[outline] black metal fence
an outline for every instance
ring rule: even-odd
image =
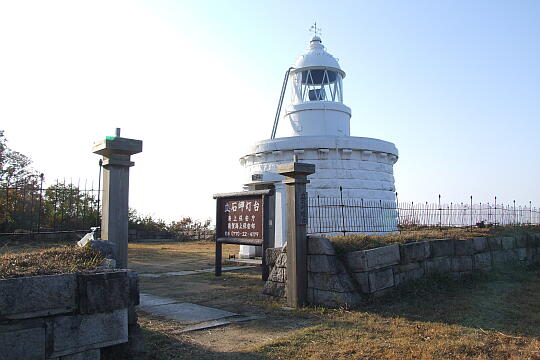
[[[64,181],[57,181],[47,187],[44,183],[43,175],[34,181],[27,181],[23,184],[7,184],[0,186],[0,235],[12,234],[72,232],[77,231],[86,231],[93,226],[99,226],[100,220],[100,186],[94,189],[94,184],[86,181],[68,182]]]
[[[540,225],[540,210],[529,203],[528,206],[516,205],[515,201],[510,204],[498,204],[496,197],[493,203],[473,203],[471,197],[469,203],[459,203],[441,204],[440,199],[438,203],[423,203],[388,201],[379,200],[375,201],[356,198],[328,198],[317,196],[308,199],[308,233],[314,234],[343,233],[381,233],[395,231],[403,229],[411,229],[427,227],[469,227],[476,226],[480,227],[499,226],[517,226]]]

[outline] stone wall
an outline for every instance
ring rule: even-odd
[[[0,356],[1,360],[40,359],[73,360],[77,359],[94,360],[113,357],[120,359],[137,347],[128,345],[128,339],[134,345],[139,345],[133,336],[141,335],[134,307],[139,301],[138,277],[136,273],[128,270],[120,270],[107,272],[82,274],[67,274],[26,277],[0,280]],[[135,359],[138,355],[133,352],[130,357]]]
[[[337,307],[341,306],[350,307],[358,305],[362,297],[381,295],[398,286],[407,282],[436,274],[448,274],[458,277],[480,271],[489,271],[494,268],[511,265],[527,265],[540,262],[540,234],[509,237],[480,237],[468,239],[437,239],[351,252],[345,255],[343,263],[337,258],[330,241],[324,238],[308,236],[308,300],[310,304]],[[270,277],[262,293],[277,297],[286,297],[285,287],[286,277],[286,253],[280,249],[267,249],[267,262],[271,267]]]

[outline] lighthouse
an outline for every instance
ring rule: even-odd
[[[278,164],[297,161],[315,164],[316,172],[310,176],[307,191],[310,199],[357,199],[363,202],[377,202],[395,206],[395,191],[393,167],[398,158],[398,151],[394,143],[372,138],[350,136],[351,109],[344,103],[344,84],[345,74],[335,57],[328,53],[315,26],[315,33],[309,42],[307,49],[286,72],[270,138],[251,145],[240,159],[240,164],[246,170],[244,188],[250,190],[274,188],[273,206],[272,241],[274,247],[282,247],[286,241],[287,219],[285,215],[286,194],[281,175],[275,173]],[[384,221],[386,225],[379,233],[396,230],[397,221],[388,223],[388,219],[378,219],[376,212],[368,212],[371,224]],[[240,257],[247,258],[259,255],[257,247],[241,245]],[[359,219],[346,219],[347,214],[340,214],[339,218],[324,218],[325,224],[354,222]],[[278,125],[288,136],[275,138]],[[323,220],[314,216],[308,219],[317,230],[316,223]],[[286,88],[290,87],[290,100],[285,100]],[[332,230],[323,233],[332,234]],[[287,101],[286,107],[281,106]]]

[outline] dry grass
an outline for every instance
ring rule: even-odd
[[[193,270],[209,268],[214,266],[214,261],[215,243],[211,241],[199,240],[201,241],[181,242],[169,242],[135,243],[129,243],[129,267],[134,269],[140,273],[150,273],[187,270]],[[223,244],[223,259],[227,259],[230,254],[238,254],[239,245]]]
[[[414,282],[380,299],[365,302],[359,309],[347,311],[342,309],[335,310],[313,307],[287,312],[260,296],[261,284],[255,269],[223,274],[223,278],[215,278],[210,274],[143,280],[140,287],[146,291],[176,299],[248,314],[253,313],[264,315],[262,320],[184,334],[177,332],[183,325],[164,319],[142,314],[139,319],[147,340],[148,360],[177,359],[388,359],[540,359],[540,269],[522,269],[508,268],[489,275],[478,275],[473,278],[458,280],[442,277]],[[186,252],[175,246],[169,255],[175,258],[180,253],[189,254],[198,247],[203,254],[212,255],[211,244],[201,243],[190,245]],[[157,256],[156,261],[164,260]]]
[[[64,273],[83,272],[92,270],[101,265],[104,259],[100,252],[90,248],[82,248],[72,246],[33,251],[34,252],[23,252],[11,254],[5,254],[0,257],[0,279],[29,276],[44,275],[48,275]]]
[[[344,359],[540,359],[540,280],[540,269],[509,269],[494,274],[461,280],[443,278],[420,281],[380,299],[364,303],[359,310],[333,310],[317,307],[311,307],[289,312],[284,315],[281,309],[268,303],[259,305],[266,309],[266,320],[183,334],[178,332],[182,325],[169,320],[143,315],[139,319],[147,340],[148,360],[181,359]],[[298,323],[306,319],[317,319],[309,324],[290,330],[288,325]],[[280,313],[289,321],[269,328],[276,321],[273,315]],[[248,336],[253,335],[263,342],[250,341]]]
[[[72,246],[76,244],[77,240],[61,240],[53,239],[47,240],[30,238],[26,238],[18,236],[12,237],[7,237],[3,236],[5,237],[0,237],[0,255],[9,254],[20,253],[34,251],[40,251],[45,249]]]
[[[287,312],[260,297],[261,283],[255,268],[225,274],[219,279],[209,274],[141,280],[141,290],[176,299],[248,314],[259,311],[266,319],[184,334],[176,332],[184,325],[143,314],[139,317],[147,342],[148,360],[182,359],[333,359],[540,359],[540,269],[507,269],[496,273],[463,280],[451,280],[447,278],[427,279],[413,283],[381,299],[364,303],[359,309],[347,311],[342,309],[335,310],[313,307]],[[177,266],[190,267],[197,264],[200,268],[212,264],[213,243],[198,242],[187,244],[130,244],[130,254],[140,267],[158,270],[161,263],[169,264],[172,270]],[[432,239],[447,236],[426,236]],[[184,258],[190,266],[182,263]],[[474,236],[489,236],[484,233]],[[500,231],[499,236],[508,235]]]
[[[411,286],[376,302],[368,304],[360,311],[313,309],[305,310],[311,312],[318,310],[325,319],[322,324],[299,331],[293,336],[256,348],[257,353],[272,359],[540,359],[540,328],[540,279],[539,272],[509,269],[485,278],[475,278],[464,281],[429,281]]]
[[[395,244],[401,244],[409,242],[431,239],[443,239],[447,238],[460,239],[464,239],[476,237],[495,236],[512,236],[517,234],[534,233],[540,232],[540,226],[533,226],[529,227],[508,227],[486,228],[427,228],[405,229],[399,233],[382,235],[353,234],[334,236],[329,237],[339,255],[353,251],[370,249],[383,246]]]

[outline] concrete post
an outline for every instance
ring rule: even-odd
[[[109,137],[93,145],[93,153],[103,156],[103,191],[102,212],[101,235],[102,240],[109,240],[115,245],[117,268],[127,268],[128,230],[128,213],[129,183],[129,168],[135,164],[130,160],[130,155],[142,152],[142,141],[120,137],[120,129],[116,129],[116,137]]]
[[[286,231],[287,227],[286,204],[286,186],[282,183],[275,183],[275,234],[275,238],[274,247],[283,247],[285,244],[287,235]]]
[[[286,192],[287,242],[287,301],[289,306],[294,307],[299,307],[307,304],[307,238],[306,227],[308,219],[308,196],[306,191],[307,176],[315,172],[315,165],[304,163],[293,162],[277,166],[277,172],[286,177],[283,182],[286,186]]]

